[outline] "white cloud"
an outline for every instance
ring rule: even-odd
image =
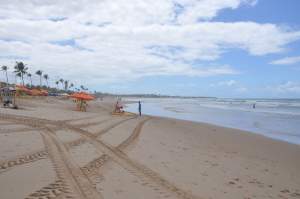
[[[101,25],[101,24],[110,23],[117,25],[169,24],[170,22],[184,24],[189,23],[195,23],[199,20],[206,20],[211,19],[216,16],[219,11],[227,8],[234,9],[238,8],[241,4],[255,5],[256,0],[172,0],[131,0],[130,2],[126,0],[113,0],[115,1],[105,0],[100,1],[98,0],[46,0],[42,1],[30,0],[0,0],[0,18],[38,19],[50,19],[57,20],[67,18],[73,19],[82,23],[91,23]]]
[[[300,56],[295,56],[297,57],[287,57],[273,61],[272,60],[271,64],[280,65],[290,65],[295,64],[300,62]]]
[[[243,93],[243,92],[247,92],[248,90],[248,88],[246,87],[241,86],[237,88],[236,87],[236,91]]]
[[[120,82],[153,75],[175,75],[198,76],[237,74],[236,70],[230,66],[217,64],[216,60],[232,48],[238,48],[256,56],[284,51],[286,45],[300,38],[300,32],[283,29],[273,24],[261,24],[253,22],[243,22],[227,23],[210,21],[223,9],[236,9],[242,5],[254,6],[257,1],[249,0],[153,0],[135,0],[131,1],[119,0],[112,1],[84,0],[63,1],[57,0],[38,1],[34,0],[0,0],[0,64],[12,65],[15,57],[18,61],[22,57],[33,71],[41,69],[51,74],[79,80],[84,83],[88,81],[90,85],[95,86],[101,82]]]
[[[248,91],[248,88],[242,85],[238,82],[235,80],[230,80],[226,81],[221,81],[216,83],[210,84],[211,87],[218,88],[222,88],[226,87],[232,89],[232,91],[237,91],[235,92],[243,93]]]
[[[215,87],[222,86],[226,86],[230,87],[236,85],[237,83],[237,81],[233,80],[227,80],[229,81],[224,81],[218,82],[214,84],[212,84],[209,86]]]
[[[200,20],[207,20],[211,19],[216,16],[220,10],[227,8],[234,9],[238,8],[241,4],[255,5],[255,1],[247,0],[221,0],[223,1],[217,0],[204,0],[200,1],[194,0],[178,0],[177,3],[183,7],[183,8],[181,12],[177,18],[178,23],[182,24],[186,24],[195,23]]]
[[[291,81],[288,81],[286,82],[276,86],[271,86],[267,87],[267,89],[280,93],[300,93],[300,83]]]

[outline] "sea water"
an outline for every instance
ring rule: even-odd
[[[127,104],[126,111],[138,113],[138,106],[137,101],[141,100],[142,104],[142,110],[143,114],[173,118],[199,122],[211,123],[212,124],[239,129],[259,134],[291,143],[300,144],[300,99],[232,99],[210,98],[127,98],[124,100],[134,102],[130,104]]]

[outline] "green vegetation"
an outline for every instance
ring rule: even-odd
[[[7,72],[8,68],[7,66],[3,66],[2,65],[1,70],[5,72],[6,76],[6,83],[8,86],[8,76]]]
[[[20,77],[22,81],[22,85],[26,85],[24,83],[24,75],[27,73],[28,67],[26,67],[26,65],[22,62],[16,62],[16,65],[14,67],[15,71],[13,72],[17,75],[16,76]]]
[[[2,66],[0,71],[2,71],[5,77],[6,81],[5,83],[0,82],[0,86],[15,86],[17,83],[17,77],[20,78],[21,84],[26,87],[31,88],[44,89],[51,93],[63,93],[67,92],[68,93],[72,92],[72,90],[79,91],[86,91],[89,89],[80,84],[80,89],[76,87],[75,88],[75,84],[70,82],[70,80],[66,80],[62,78],[57,79],[54,83],[56,84],[51,87],[51,85],[49,81],[50,77],[49,75],[45,73],[41,70],[37,70],[34,74],[38,76],[39,78],[39,85],[34,85],[33,78],[34,76],[29,71],[29,67],[21,61],[16,63],[14,66],[14,71],[12,71],[12,74],[14,74],[16,78],[15,77],[15,82],[10,84],[9,79],[9,67],[4,65]],[[63,85],[62,86],[61,89],[59,88],[59,84]],[[43,85],[43,78],[45,81],[45,85]],[[25,78],[27,77],[28,79]],[[27,82],[29,83],[24,83]]]

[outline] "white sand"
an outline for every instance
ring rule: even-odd
[[[1,142],[0,147],[0,161],[5,161],[3,160],[9,159],[15,156],[24,154],[39,150],[42,150],[44,147],[43,141],[39,133],[35,131],[31,131],[33,132],[20,133],[16,133],[0,134],[0,138]]]
[[[16,167],[4,173],[0,173],[0,181],[1,199],[5,199],[24,198],[28,196],[32,193],[53,182],[55,179],[56,174],[52,168],[52,164],[50,160],[45,159],[34,162],[30,164],[25,164],[21,166]]]
[[[16,199],[23,198],[57,180],[57,177],[66,183],[60,186],[66,191],[62,193],[58,188],[52,188],[51,194],[56,193],[57,197],[98,198],[152,198],[230,198],[300,198],[300,146],[279,141],[242,131],[205,124],[169,119],[153,118],[141,126],[141,121],[146,118],[137,118],[119,123],[129,117],[110,116],[113,99],[91,102],[87,112],[75,112],[75,105],[70,101],[49,97],[49,98],[21,100],[20,110],[2,109],[0,115],[15,115],[47,119],[52,121],[50,126],[47,122],[38,124],[42,127],[47,127],[50,131],[39,129],[34,131],[18,132],[19,128],[34,128],[21,123],[15,120],[0,119],[0,129],[4,129],[0,136],[0,187],[1,199]],[[32,155],[28,158],[26,154],[47,148],[49,154]],[[85,141],[66,148],[64,144],[80,139]],[[61,128],[61,124],[54,121],[65,122],[73,128]],[[126,144],[121,148],[116,147],[127,140]],[[98,137],[94,135],[100,132],[104,133]],[[139,131],[134,131],[140,125]],[[47,142],[43,142],[42,135]],[[36,120],[28,118],[31,122]],[[135,132],[137,136],[131,136]]]
[[[56,133],[57,137],[63,142],[69,142],[74,141],[80,138],[81,136],[78,134],[71,133],[73,132],[67,129],[63,129],[61,130],[57,130]]]
[[[79,146],[73,147],[74,148],[70,149],[70,153],[75,161],[77,162],[80,167],[82,167],[86,165],[90,162],[99,157],[104,154],[102,153],[97,152],[95,148],[89,143],[85,143]]]
[[[127,199],[136,198],[150,199],[157,198],[171,198],[176,197],[158,186],[156,186],[130,173],[123,168],[113,162],[109,162],[103,169],[103,180],[96,185],[97,190],[101,192],[105,199],[106,198],[116,199],[120,199],[129,198]]]
[[[139,118],[132,121],[131,120],[127,121],[121,125],[116,127],[112,129],[106,133],[102,135],[97,139],[99,139],[115,147],[116,147],[129,137],[132,133],[137,124],[141,121]]]

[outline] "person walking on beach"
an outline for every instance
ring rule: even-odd
[[[141,116],[141,102],[139,100],[138,105],[139,116]]]

